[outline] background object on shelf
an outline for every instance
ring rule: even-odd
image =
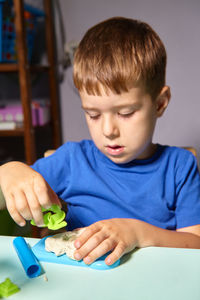
[[[22,123],[23,121],[23,117],[22,106],[19,102],[19,104],[11,104],[5,105],[0,107],[0,124],[3,123],[10,122],[14,122],[18,123],[18,122]],[[36,121],[35,110],[32,106],[32,121],[34,126],[38,125],[36,123]]]
[[[16,37],[16,33],[14,21],[13,2],[9,0],[6,4],[11,6],[11,12],[9,15],[7,14],[4,15],[3,10],[4,0],[0,0],[0,32],[1,30],[0,39],[0,62],[8,62],[12,63],[17,61]],[[28,60],[30,61],[32,56],[32,52],[34,43],[36,30],[38,25],[38,23],[41,17],[44,17],[44,12],[38,9],[33,6],[25,4],[24,7],[24,15],[26,31],[26,38],[28,53]]]
[[[22,122],[9,121],[3,122],[5,121],[1,122],[0,123],[0,130],[11,130],[19,128],[22,128],[23,124]]]
[[[0,107],[0,129],[13,129],[19,127],[24,124],[23,123],[23,118],[24,120],[23,114],[22,105],[19,103],[14,102],[16,103],[5,105]],[[32,101],[32,122],[33,126],[42,126],[46,124],[50,121],[50,108],[49,101],[41,99],[37,99]]]
[[[50,121],[50,105],[48,100],[42,99],[32,100],[32,108],[34,109],[35,119],[35,123],[36,125],[32,124],[35,126],[43,126],[49,123]]]

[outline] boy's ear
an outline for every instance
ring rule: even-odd
[[[168,86],[164,86],[161,91],[156,100],[156,107],[157,117],[161,117],[163,114],[169,103],[171,96],[170,88]]]

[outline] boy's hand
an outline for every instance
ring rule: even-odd
[[[29,220],[34,219],[37,225],[39,226],[43,224],[43,216],[41,210],[41,206],[45,208],[50,207],[53,203],[60,205],[58,197],[45,180],[41,175],[25,164],[20,162],[10,162],[0,167],[0,185],[6,201],[7,208],[11,216],[18,225],[23,226],[26,224],[25,220]]]
[[[98,258],[110,251],[112,252],[105,259],[106,264],[111,265],[124,254],[129,252],[136,247],[140,248],[152,246],[159,247],[191,248],[200,249],[200,225],[196,225],[179,229],[178,231],[172,230],[164,229],[136,219],[126,219],[120,218],[118,219],[112,219],[100,221],[88,226],[80,236],[74,243],[77,250],[75,251],[74,256],[77,260],[83,259],[86,264],[90,264]]]
[[[74,257],[78,260],[83,259],[86,264],[90,264],[98,258],[105,254],[109,251],[112,253],[108,255],[105,261],[107,265],[112,265],[116,261],[124,254],[129,252],[138,246],[138,241],[136,229],[138,220],[130,219],[110,219],[97,222],[87,227],[80,237],[76,240],[74,244],[77,250],[75,252]]]

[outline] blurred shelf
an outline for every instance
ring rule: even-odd
[[[43,140],[48,138],[48,137],[43,130],[50,128],[52,135],[52,140],[53,148],[55,149],[61,145],[61,132],[59,100],[58,85],[55,46],[55,39],[53,9],[54,0],[43,0],[44,8],[44,16],[46,44],[47,65],[36,65],[32,64],[28,61],[26,37],[26,28],[24,16],[24,0],[13,0],[14,10],[14,19],[16,34],[16,48],[18,60],[17,63],[0,63],[0,73],[13,72],[17,72],[19,76],[20,99],[23,107],[24,123],[23,128],[18,128],[10,130],[0,130],[0,137],[2,137],[1,141],[7,137],[17,137],[21,136],[24,140],[24,150],[26,163],[31,164],[36,160],[38,144],[37,146],[35,136],[37,133],[43,135]],[[31,99],[32,101],[31,90],[31,72],[47,72],[48,74],[49,97],[50,103],[51,126],[44,126],[36,128],[32,126]]]
[[[0,72],[17,72],[18,70],[18,64],[14,64],[13,62],[13,64],[1,63],[0,66]]]
[[[20,128],[5,130],[0,130],[0,137],[11,136],[23,136],[25,133],[25,131],[24,127],[18,127]],[[45,131],[50,128],[51,128],[52,125],[51,122],[48,122],[48,123],[42,126],[37,126],[33,127],[33,131],[37,133],[39,131]]]
[[[4,130],[0,130],[0,137],[7,136],[23,136],[24,134],[24,128],[16,128],[18,129]]]
[[[0,63],[0,72],[18,72],[19,70],[19,65],[15,63],[8,63],[10,64],[4,63]],[[43,65],[27,65],[27,70],[30,70],[30,72],[48,72],[49,70],[49,66]]]

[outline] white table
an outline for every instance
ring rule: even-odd
[[[0,236],[0,282],[4,281],[7,276],[22,289],[20,292],[7,298],[11,300],[17,299],[20,300],[39,300],[41,299],[54,300],[128,300],[132,299],[139,300],[186,300],[190,299],[195,300],[200,300],[200,250],[161,248],[152,247],[135,251],[125,256],[122,260],[121,265],[114,269],[103,271],[95,270],[87,268],[48,263],[41,263],[48,279],[47,283],[44,279],[44,275],[31,279],[27,277],[15,251],[12,243],[13,237]],[[32,246],[40,240],[26,237],[26,241]]]

